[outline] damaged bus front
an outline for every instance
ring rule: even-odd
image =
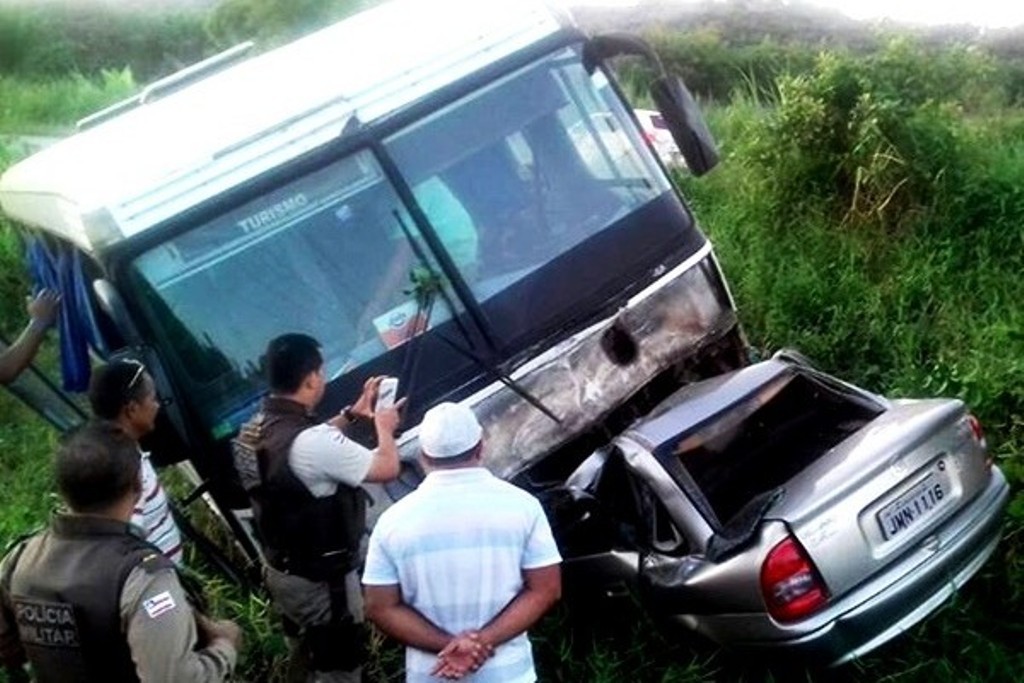
[[[273,51],[162,83],[81,131],[8,170],[0,183],[2,208],[48,249],[76,254],[64,265],[89,284],[80,307],[100,323],[107,355],[125,351],[146,360],[168,405],[152,446],[163,463],[188,460],[255,562],[259,555],[238,515],[248,505],[231,463],[230,441],[266,391],[259,358],[269,338],[289,330],[310,333],[322,342],[329,384],[322,413],[336,413],[370,375],[396,375],[407,401],[400,443],[413,483],[417,424],[427,407],[446,399],[472,404],[487,430],[489,468],[509,479],[566,477],[594,450],[687,382],[745,365],[745,348],[728,291],[710,246],[637,124],[608,64],[615,55],[633,54],[653,66],[652,96],[670,127],[692,173],[701,174],[716,163],[713,145],[685,86],[663,72],[650,49],[629,37],[588,37],[564,14],[541,2],[491,3],[424,3],[395,0]],[[401,485],[379,493],[378,510],[401,491]]]

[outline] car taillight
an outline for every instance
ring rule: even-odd
[[[794,621],[810,615],[824,606],[828,599],[828,592],[802,547],[791,537],[787,537],[769,552],[762,566],[760,576],[762,592],[769,612],[776,620],[785,622]]]
[[[967,420],[973,436],[977,443],[978,443],[984,447],[986,445],[983,428],[982,427],[979,420],[973,415],[967,415]]]
[[[966,419],[971,431],[971,434],[978,445],[987,452],[987,444],[985,439],[984,432],[979,420],[974,415],[968,414]],[[986,468],[991,469],[994,463],[992,456],[986,456],[985,463]]]

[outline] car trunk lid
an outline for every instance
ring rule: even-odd
[[[787,481],[782,498],[768,511],[767,518],[785,521],[806,551],[834,597],[840,595],[887,565],[904,551],[930,541],[938,527],[984,487],[987,476],[984,449],[973,436],[964,405],[958,400],[900,401]]]

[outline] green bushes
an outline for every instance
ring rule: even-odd
[[[19,75],[26,78],[50,78],[74,73],[93,74],[105,69],[121,70],[129,65],[142,81],[150,81],[196,61],[211,50],[203,25],[203,15],[197,12],[143,11],[121,10],[110,3],[42,3],[36,6],[0,6],[0,75]]]
[[[262,48],[289,40],[374,3],[370,0],[221,0],[209,9],[168,9],[174,3],[155,9],[135,7],[122,8],[115,3],[56,2],[10,6],[0,5],[0,74],[32,79],[62,77],[75,73],[96,74],[104,70],[121,70],[129,65],[141,82],[148,82],[172,73],[217,51],[249,39],[257,40]]]
[[[287,42],[375,3],[371,0],[292,0],[288,3],[277,0],[221,0],[206,20],[207,32],[222,49],[249,39],[257,40],[262,47]]]
[[[95,77],[88,77],[78,74],[34,80],[0,76],[0,133],[35,134],[65,134],[71,132],[74,122],[117,101],[131,96],[137,89],[131,69],[125,68],[120,70],[105,70]]]
[[[821,54],[812,73],[782,76],[778,82],[778,107],[766,125],[750,143],[749,154],[764,175],[782,216],[803,211],[807,203],[825,202],[834,217],[853,222],[877,222],[891,229],[913,220],[960,184],[972,151],[964,142],[961,118],[984,97],[991,101],[990,107],[1001,104],[999,93],[989,85],[996,68],[986,57],[972,52],[953,50],[934,58],[905,41],[895,41],[879,54],[861,58],[833,53]]]
[[[813,68],[816,53],[814,49],[805,45],[784,44],[768,38],[752,43],[734,42],[715,29],[705,28],[684,34],[661,31],[650,34],[648,38],[657,51],[667,69],[682,76],[690,89],[703,98],[726,102],[737,88],[751,88],[762,95],[772,97],[776,78],[785,73],[803,73]]]
[[[990,449],[1014,486],[1005,536],[994,558],[941,615],[916,628],[910,637],[859,664],[857,680],[1014,680],[1024,663],[1017,644],[1024,605],[1024,496],[1019,489],[1024,478],[1024,226],[1024,114],[1009,105],[1002,66],[968,50],[927,53],[904,41],[874,55],[822,54],[812,72],[779,78],[779,106],[746,94],[712,110],[712,125],[727,156],[721,167],[705,179],[679,178],[716,246],[750,340],[768,352],[787,345],[801,349],[827,371],[896,397],[955,396],[963,399],[986,427]]]
[[[825,53],[812,74],[780,78],[780,103],[774,110],[757,107],[747,98],[715,113],[727,160],[707,181],[684,180],[724,260],[738,262],[730,272],[745,308],[743,318],[772,344],[796,343],[803,334],[811,356],[833,360],[856,375],[879,368],[876,378],[890,383],[905,368],[917,374],[904,386],[934,391],[949,387],[918,374],[922,364],[952,353],[977,353],[963,346],[1004,347],[1011,340],[994,338],[1018,312],[1024,289],[1017,282],[1022,263],[1021,220],[1024,216],[1024,145],[1019,114],[989,106],[984,113],[968,113],[965,102],[992,69],[984,58],[959,51],[932,62],[899,43],[868,59]],[[969,373],[959,375],[958,386],[970,386]]]

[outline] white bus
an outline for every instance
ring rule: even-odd
[[[687,90],[640,40],[622,36],[588,37],[567,12],[541,1],[393,0],[276,49],[252,57],[242,47],[152,84],[132,98],[80,122],[79,131],[9,168],[0,180],[0,206],[22,228],[40,267],[66,286],[62,335],[91,338],[93,358],[129,354],[146,362],[167,405],[149,445],[158,464],[185,463],[256,566],[261,558],[245,516],[248,502],[232,464],[230,441],[266,392],[259,359],[269,339],[283,332],[307,332],[322,342],[330,384],[321,409],[333,415],[370,375],[395,375],[407,400],[400,443],[406,468],[402,481],[376,491],[378,511],[416,482],[417,425],[425,409],[444,399],[472,404],[488,432],[488,467],[503,477],[540,488],[563,479],[592,452],[687,382],[745,365],[747,352],[728,290],[709,242],[644,135],[614,76],[608,60],[625,53],[650,64],[653,98],[685,157],[687,171],[700,176],[717,162],[714,146]],[[53,389],[24,395],[63,429],[77,421],[73,405]]]

